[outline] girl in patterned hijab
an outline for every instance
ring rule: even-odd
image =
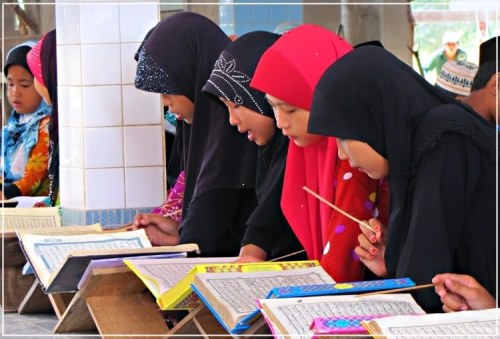
[[[186,177],[183,206],[183,219],[180,224],[170,219],[157,215],[137,214],[135,221],[136,225],[148,226],[146,231],[154,243],[173,245],[180,243],[198,243],[203,256],[233,256],[238,254],[241,240],[246,228],[245,222],[256,205],[255,182],[257,148],[230,126],[226,119],[221,119],[226,109],[221,101],[202,92],[202,87],[210,75],[212,68],[223,49],[231,42],[217,25],[199,14],[182,11],[163,20],[155,27],[139,52],[135,85],[138,89],[162,94],[164,106],[168,106],[170,111],[176,114],[180,123],[178,127],[183,129],[183,158]]]
[[[281,211],[280,202],[283,184],[283,179],[288,143],[288,138],[277,132],[273,112],[263,93],[250,88],[249,84],[261,55],[281,36],[269,32],[258,31],[245,34],[229,45],[221,54],[203,90],[217,97],[225,104],[228,109],[230,123],[238,128],[239,132],[246,134],[250,142],[255,142],[259,147],[257,178],[256,188],[258,205],[247,222],[247,228],[242,243],[239,260],[243,262],[254,261],[263,261],[300,251],[302,248]],[[306,259],[306,255],[302,253],[294,257],[287,257],[287,260],[295,260]]]

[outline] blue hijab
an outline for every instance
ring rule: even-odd
[[[3,129],[2,137],[3,151],[3,183],[11,183],[17,181],[23,177],[28,160],[32,149],[38,142],[38,131],[41,120],[51,114],[51,108],[42,100],[40,105],[33,113],[27,114],[20,114],[13,110],[6,124]]]

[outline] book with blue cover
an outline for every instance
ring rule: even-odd
[[[266,296],[272,288],[276,286],[334,284],[333,280],[320,265],[318,261],[292,261],[290,262],[269,262],[237,264],[239,267],[231,271],[220,273],[201,273],[194,276],[192,288],[222,326],[231,334],[239,334],[245,332],[261,315],[258,308],[257,300]]]
[[[392,289],[411,287],[415,286],[415,283],[409,278],[397,278],[395,279],[385,279],[366,281],[345,282],[343,283],[324,284],[300,286],[290,286],[276,287],[270,290],[265,299],[276,298],[285,298],[302,297],[328,295],[345,294],[353,294]]]

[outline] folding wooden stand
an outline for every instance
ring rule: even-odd
[[[55,328],[53,333],[86,332],[98,330],[101,335],[106,338],[111,338],[115,335],[121,335],[133,334],[138,335],[167,334],[168,328],[155,302],[143,283],[135,274],[126,267],[117,268],[100,268],[94,269],[88,281],[82,286],[73,299]]]
[[[40,285],[37,280],[35,280],[25,295],[24,299],[21,302],[17,310],[19,314],[47,313],[54,313],[54,307],[48,295],[44,293]]]
[[[169,335],[174,335],[178,338],[189,338],[195,335],[205,338],[209,338],[215,335],[221,336],[222,335],[228,336],[229,334],[208,309],[202,304],[192,311],[168,332]],[[271,338],[270,332],[271,333],[264,319],[260,317],[249,329],[242,334],[237,335],[233,335],[233,337],[244,338],[250,338],[254,335],[262,335],[269,334]]]
[[[0,257],[2,257],[3,266],[0,272],[3,276],[0,285],[0,290],[4,290],[4,297],[2,301],[2,307],[5,312],[16,312],[23,304],[26,295],[30,293],[34,287],[38,287],[38,292],[36,302],[32,303],[25,313],[40,313],[53,312],[52,307],[48,298],[41,290],[36,280],[34,275],[22,275],[23,266],[27,263],[25,257],[19,245],[18,238],[14,235],[4,237],[2,234],[0,246],[3,246],[3,251],[0,250]]]

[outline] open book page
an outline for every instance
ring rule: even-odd
[[[332,284],[336,282],[319,266],[307,268],[276,271],[237,272],[225,273],[212,273],[196,274],[193,284],[204,297],[213,309],[229,329],[235,328],[240,320],[258,309],[256,301],[260,298],[265,298],[271,289],[275,287],[307,285],[322,284]]]
[[[388,339],[407,338],[410,336],[420,337],[459,338],[457,337],[466,338],[476,337],[485,338],[499,338],[500,332],[500,309],[487,309],[489,310],[455,312],[451,313],[441,313],[412,316],[392,316],[369,321],[363,324],[373,336],[382,336]]]
[[[138,258],[128,259],[123,262],[140,278],[150,290],[154,296],[158,298],[167,291],[182,280],[193,268],[196,264],[203,264],[229,262],[235,261],[238,257],[221,257],[217,258],[193,258],[151,259],[140,259]]]
[[[359,298],[355,295],[339,295],[303,298],[271,299],[259,299],[261,310],[268,323],[278,335],[299,337],[308,339],[311,335],[309,328],[314,318],[319,317],[350,315],[367,315],[371,314],[386,315],[408,315],[425,314],[422,308],[418,305],[410,294],[387,294],[385,295],[376,295]]]
[[[180,258],[186,258],[188,253],[182,252],[180,253],[170,253],[160,254],[148,255],[133,257],[122,257],[114,258],[98,259],[92,260],[87,267],[84,272],[77,287],[80,289],[90,276],[93,269],[102,268],[110,268],[123,267],[127,265],[123,262],[125,260],[134,258],[134,260],[152,259]]]
[[[58,207],[48,207],[46,208],[3,208],[1,212],[1,218],[0,218],[2,233],[12,236],[15,231],[26,230],[31,230],[47,228],[61,227],[61,220]]]
[[[38,235],[42,235],[46,236],[51,235],[59,235],[63,236],[83,234],[93,234],[97,233],[102,232],[102,227],[99,223],[91,225],[83,226],[65,226],[49,228],[30,229],[26,230],[20,230],[16,232],[20,240],[25,234]]]
[[[131,249],[148,247],[152,246],[145,233],[144,228],[136,231],[115,233],[106,233],[102,232],[90,234],[64,235],[44,234],[33,234],[22,232],[18,233],[21,245],[24,252],[33,267],[38,278],[43,285],[47,286],[53,276],[60,268],[62,264],[71,253],[75,251],[94,251],[116,249]]]

